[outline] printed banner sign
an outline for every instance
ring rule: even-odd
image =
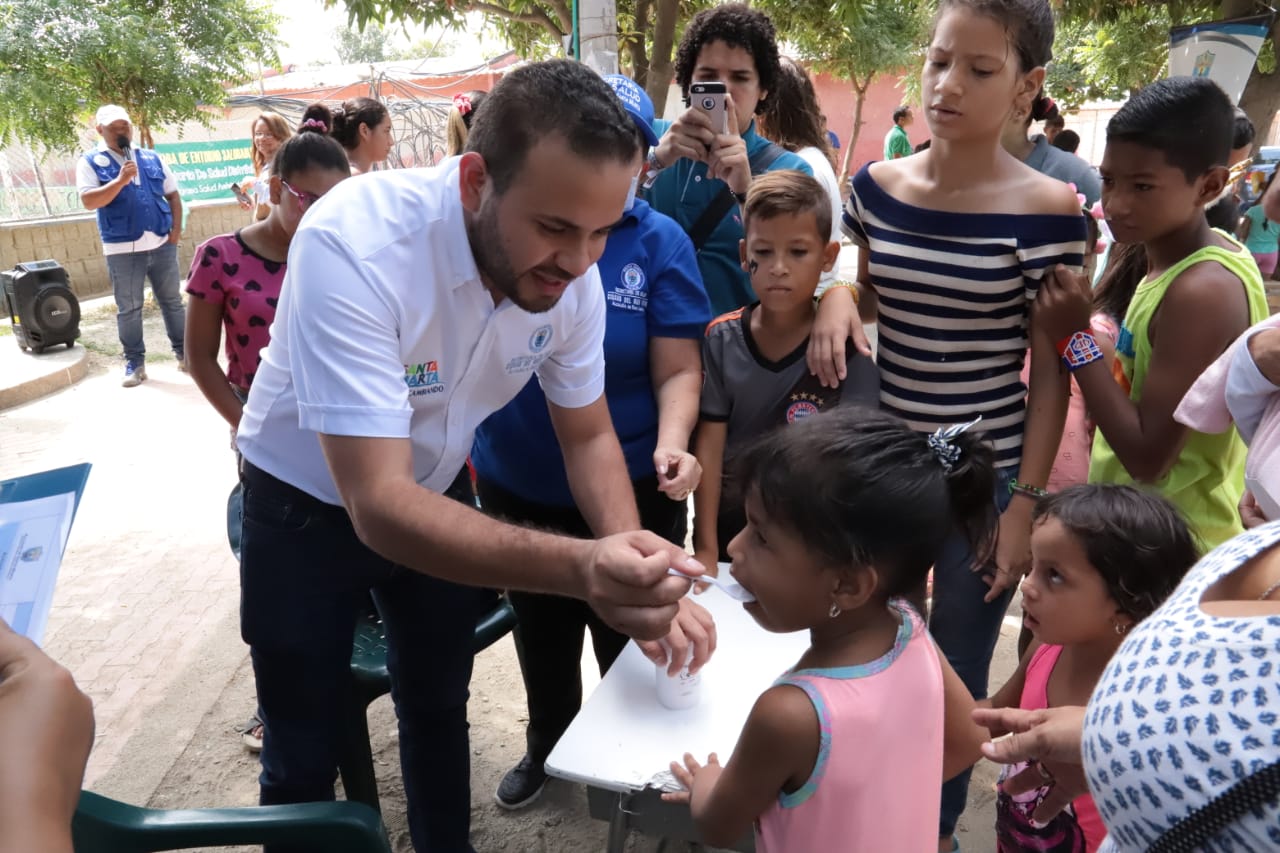
[[[1263,15],[1202,23],[1172,28],[1170,32],[1169,76],[1197,76],[1210,78],[1224,90],[1234,103],[1238,103],[1257,59],[1258,52],[1269,31],[1274,13]]]
[[[166,162],[178,180],[183,200],[213,199],[226,200],[235,198],[230,189],[231,183],[242,182],[254,173],[250,157],[251,141],[246,139],[220,141],[163,143],[155,145],[155,150]]]

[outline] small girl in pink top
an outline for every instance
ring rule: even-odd
[[[1040,500],[1033,513],[1032,571],[1022,583],[1024,622],[1035,638],[1010,680],[989,700],[991,708],[1017,707],[1027,711],[1087,703],[1108,662],[1131,627],[1160,605],[1198,558],[1195,539],[1177,510],[1167,500],[1126,485],[1076,485]],[[1046,824],[1037,824],[1031,816],[1050,789],[1051,777],[1045,778],[1046,785],[1027,795],[1012,796],[1001,790],[997,799],[997,850],[1002,853],[1094,853],[1107,833],[1092,798],[1084,794]],[[1040,773],[1039,767],[1005,766],[1000,781],[1020,772]]]
[[[754,827],[757,853],[833,850],[922,852],[936,847],[940,783],[964,765],[944,762],[944,744],[952,746],[954,730],[970,730],[971,695],[939,655],[919,616],[902,597],[920,586],[948,534],[959,526],[980,554],[989,554],[996,525],[992,455],[988,446],[962,426],[923,436],[887,414],[854,408],[817,414],[764,437],[736,459],[737,480],[744,488],[747,527],[728,545],[733,575],[757,600],[744,606],[760,625],[773,632],[810,631],[811,645],[796,665],[757,700],[728,762],[722,769],[713,754],[704,767],[689,754],[671,770],[688,791],[665,796],[671,801],[688,801],[701,837],[714,847],[734,844]],[[968,743],[975,750],[986,734],[981,732]]]

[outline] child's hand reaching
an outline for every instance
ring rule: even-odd
[[[677,781],[685,787],[684,791],[664,793],[661,800],[678,803],[690,803],[694,784],[701,778],[701,784],[710,786],[714,784],[722,769],[719,763],[716,753],[710,753],[705,766],[701,765],[691,753],[685,753],[682,764],[673,760],[670,765],[671,772]]]
[[[1090,331],[1090,318],[1092,311],[1092,288],[1087,278],[1081,274],[1072,272],[1064,266],[1060,265],[1044,276],[1033,310],[1034,322],[1045,330],[1050,339],[1056,343],[1079,331]]]

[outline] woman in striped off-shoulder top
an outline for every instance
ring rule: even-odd
[[[1053,39],[1053,18],[1047,0],[942,0],[934,25],[922,78],[923,107],[933,139],[929,149],[913,156],[866,166],[855,176],[843,220],[845,232],[860,249],[856,290],[836,289],[825,299],[857,300],[863,322],[877,322],[882,407],[924,433],[982,416],[979,425],[993,445],[1001,474],[995,499],[1002,512],[996,552],[988,558],[970,553],[959,539],[947,546],[935,565],[930,630],[975,697],[985,697],[991,655],[1011,593],[1029,566],[1029,535],[1034,492],[1045,485],[1060,438],[1066,408],[1067,380],[1053,342],[1038,333],[1032,309],[1042,277],[1058,265],[1079,269],[1085,248],[1086,226],[1078,201],[1069,186],[1037,173],[1000,148],[1000,135],[1008,119],[1029,114],[1039,98]],[[939,850],[952,850],[952,834],[965,802],[967,775],[944,785]],[[1030,382],[1025,386],[1018,376],[1029,347],[1031,354]],[[822,352],[810,360],[820,374],[829,372]],[[829,340],[830,329],[815,328],[815,340]]]

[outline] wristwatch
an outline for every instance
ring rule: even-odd
[[[647,168],[650,173],[656,173],[666,168],[657,157],[657,151],[656,147],[651,147],[648,152],[646,158],[646,162]]]

